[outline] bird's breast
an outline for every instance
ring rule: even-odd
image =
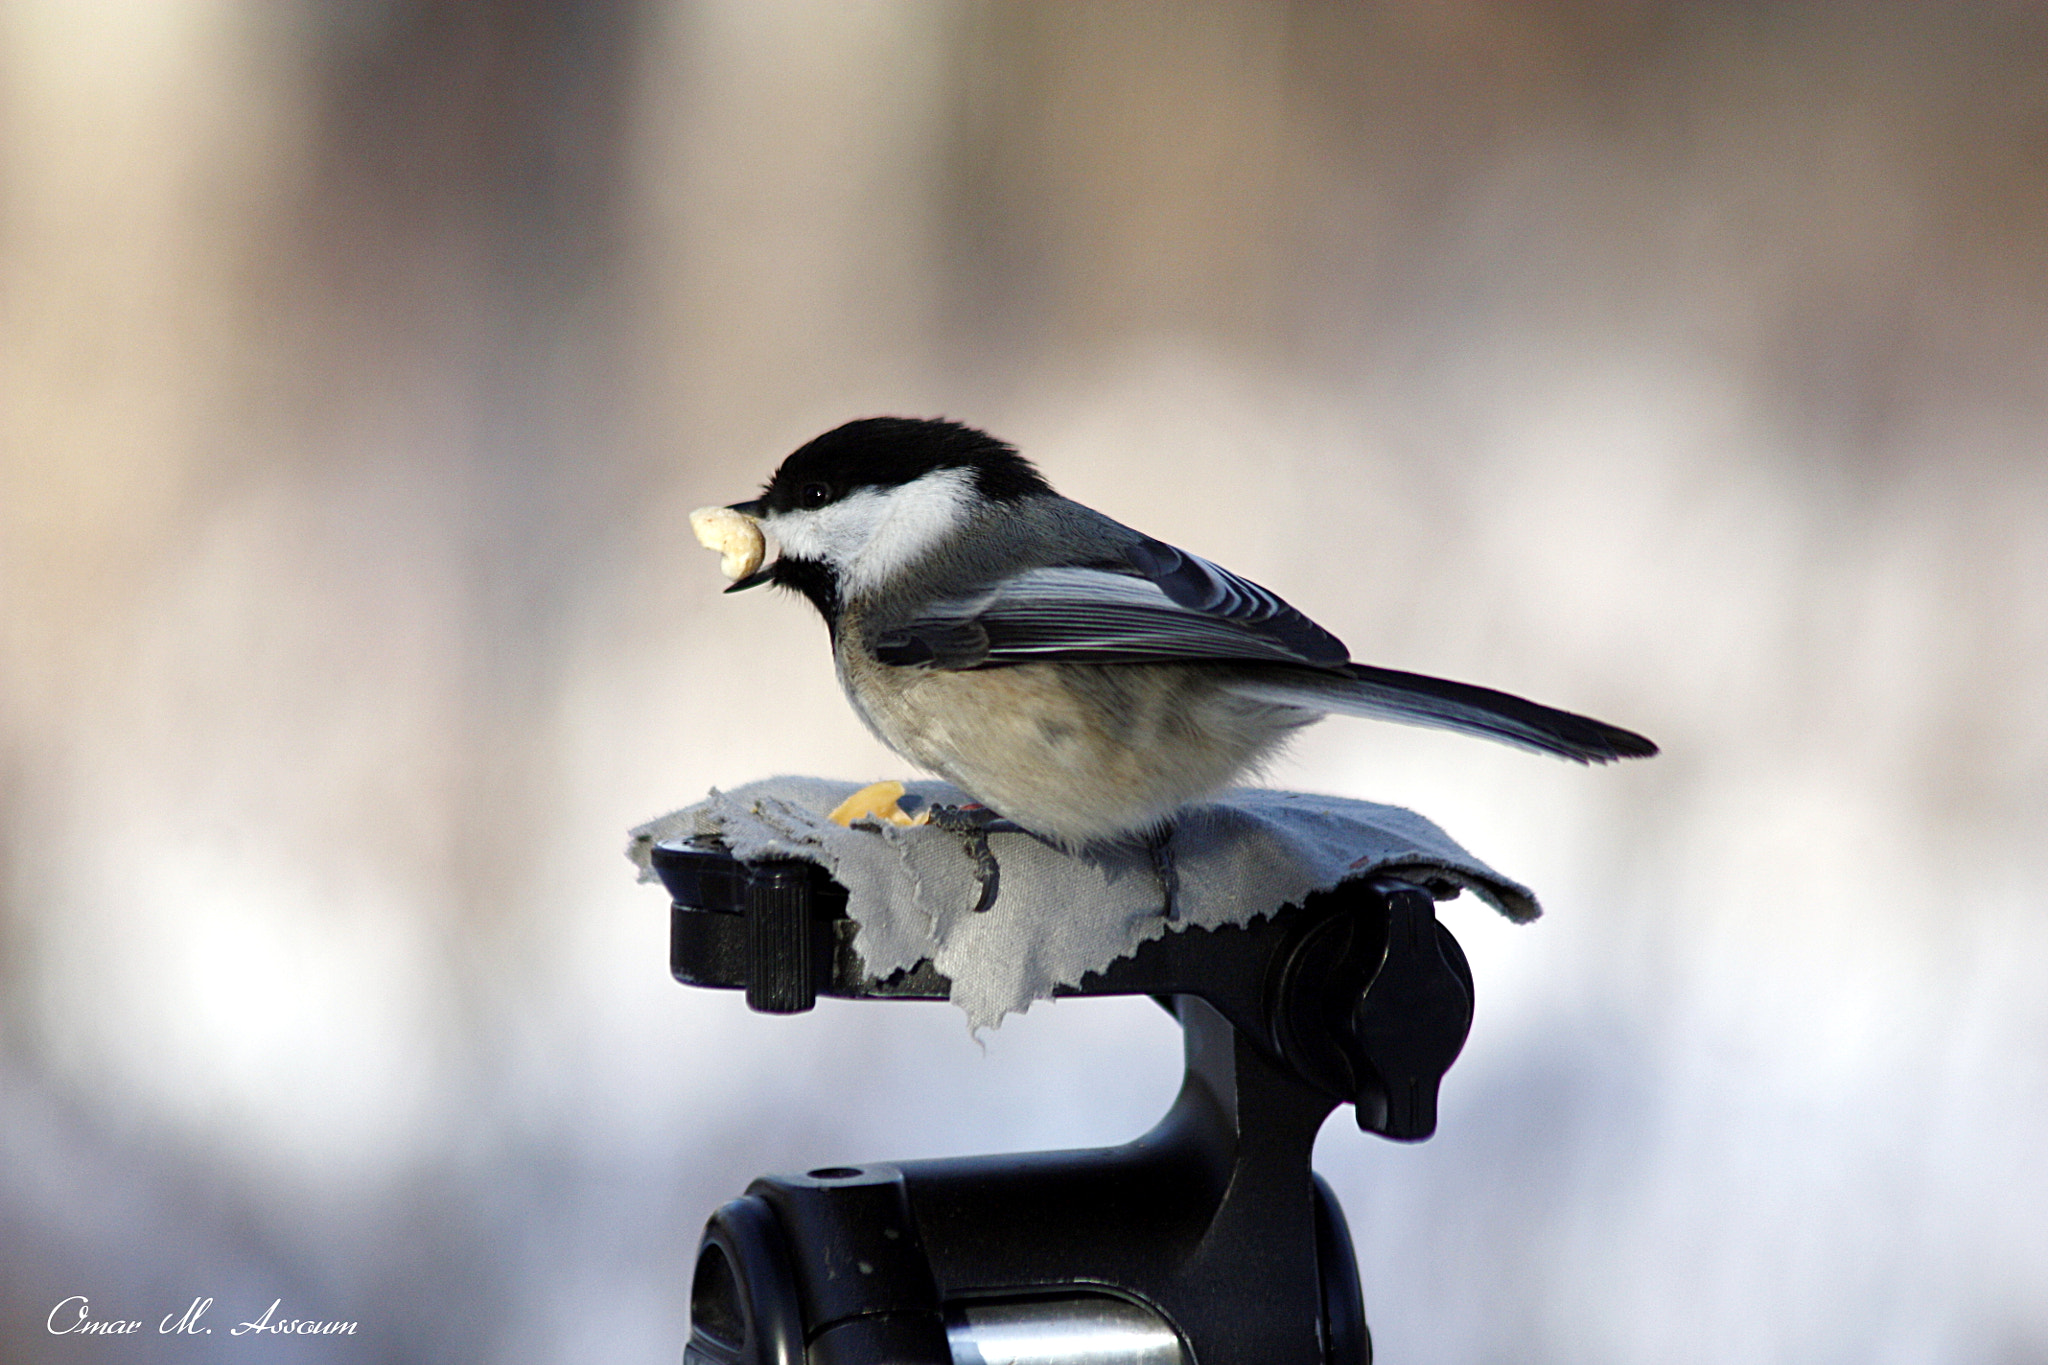
[[[883,665],[843,645],[838,652],[841,682],[861,719],[890,748],[973,794],[979,801],[1032,831],[1074,847],[1143,833],[1162,824],[1176,809],[1232,783],[1272,752],[1298,723],[1267,707],[1248,706],[1232,695],[1212,670],[1187,666],[1034,664],[966,671]]]

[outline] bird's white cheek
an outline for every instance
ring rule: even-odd
[[[787,513],[765,519],[763,526],[775,539],[782,554],[795,558],[825,563],[842,570],[852,563],[871,533],[876,519],[873,508],[863,505],[857,498],[816,511]]]
[[[881,584],[959,532],[968,519],[973,502],[972,477],[968,471],[954,469],[928,474],[874,501],[859,554],[850,564],[849,584],[857,589]]]
[[[943,470],[885,492],[863,490],[818,510],[784,513],[764,519],[764,528],[774,536],[784,555],[829,564],[840,573],[847,587],[855,591],[880,585],[951,536],[966,522],[972,503],[972,476],[965,470]]]

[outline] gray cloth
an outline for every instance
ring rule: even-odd
[[[1242,924],[1351,879],[1385,872],[1470,890],[1512,920],[1527,921],[1541,913],[1532,893],[1474,858],[1430,821],[1399,807],[1267,789],[1238,789],[1181,811],[1167,846],[1174,884],[1175,918],[1164,917],[1165,885],[1152,853],[1136,846],[1083,855],[1067,854],[1025,833],[996,830],[987,839],[1000,870],[996,899],[986,911],[973,910],[982,890],[966,836],[946,829],[861,822],[847,829],[825,817],[860,784],[791,776],[766,779],[708,799],[634,829],[628,855],[651,881],[650,852],[656,842],[715,835],[740,859],[795,858],[821,863],[849,892],[849,913],[859,926],[854,945],[869,973],[878,978],[928,959],[952,981],[951,997],[976,1029],[992,1025],[1173,929]],[[906,783],[911,796],[956,806],[970,799],[941,781]]]

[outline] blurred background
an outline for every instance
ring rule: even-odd
[[[1318,1157],[1349,1211],[1380,1358],[1390,1362],[2048,1362],[2048,13],[2030,5],[957,3],[5,0],[0,27],[0,1359],[674,1361],[686,1328],[687,1275],[704,1216],[757,1173],[837,1162],[1123,1141],[1163,1111],[1179,1077],[1177,1031],[1147,1002],[1044,1005],[973,1041],[951,1007],[832,1004],[783,1020],[666,979],[666,902],[620,856],[629,825],[760,775],[907,776],[845,710],[816,619],[794,598],[726,597],[685,511],[748,496],[795,444],[856,414],[946,414],[1017,441],[1063,491],[1273,586],[1377,663],[1480,681],[1642,729],[1666,748],[1655,762],[1593,772],[1450,736],[1337,720],[1307,733],[1272,782],[1415,807],[1546,900],[1547,918],[1518,929],[1467,899],[1443,910],[1475,964],[1480,1012],[1432,1142],[1399,1148],[1332,1121]],[[282,1315],[360,1322],[345,1343],[227,1337],[276,1298]],[[71,1294],[149,1339],[51,1338],[44,1319]],[[171,1344],[155,1324],[205,1295],[215,1335]]]

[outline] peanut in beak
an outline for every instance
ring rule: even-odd
[[[694,510],[689,515],[691,528],[700,544],[721,554],[720,570],[728,580],[737,581],[754,573],[762,564],[766,551],[766,542],[757,520],[725,506],[709,506]]]

